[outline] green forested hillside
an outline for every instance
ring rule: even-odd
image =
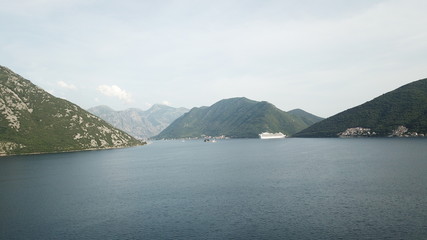
[[[5,67],[0,66],[0,155],[33,153],[42,152],[55,152],[124,147],[137,145],[142,143],[125,133],[117,129],[95,116],[87,112],[71,102],[53,96]]]
[[[318,122],[324,119],[322,118],[307,112],[301,109],[295,109],[287,112],[293,115],[301,118],[306,124],[311,125],[314,123]]]
[[[297,137],[336,137],[338,133],[342,132],[349,128],[361,127],[366,128],[370,128],[372,132],[376,132],[378,136],[384,136],[388,135],[399,126],[404,126],[408,128],[410,132],[427,133],[427,79],[422,79],[403,86],[395,90],[382,95],[370,101],[356,107],[349,109],[317,123],[310,127],[296,134]]]
[[[314,123],[309,119],[302,116],[296,116],[280,110],[270,103],[266,102],[259,102],[244,98],[232,98],[220,101],[209,107],[193,108],[192,110],[176,120],[167,128],[160,133],[156,138],[176,138],[199,137],[202,135],[217,136],[224,135],[228,137],[241,138],[251,138],[258,137],[258,134],[265,131],[272,132],[281,132],[285,134],[290,135],[299,131]]]

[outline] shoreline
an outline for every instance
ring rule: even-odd
[[[131,146],[114,147],[100,148],[95,148],[76,150],[57,151],[53,152],[36,152],[17,154],[6,154],[0,153],[0,159],[3,157],[16,156],[20,156],[37,155],[48,154],[67,153],[81,152],[90,151],[94,151],[111,150],[120,149],[129,148],[147,145],[147,142],[141,142],[143,143]]]

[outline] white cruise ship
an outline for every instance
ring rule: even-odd
[[[264,133],[259,134],[260,139],[274,139],[285,138],[286,136],[286,135],[280,132],[276,133],[262,132]]]

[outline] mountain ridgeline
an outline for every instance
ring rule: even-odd
[[[396,130],[402,126],[404,130],[410,132],[414,135],[423,135],[427,134],[427,79],[422,79],[403,86],[395,90],[391,91],[363,104],[337,114],[313,125],[294,135],[297,137],[336,137],[348,129],[368,129],[370,133],[375,133],[375,136],[389,136],[395,134]]]
[[[6,67],[0,66],[0,155],[43,153],[115,148],[134,146],[144,144],[124,132],[113,127],[109,124],[72,103],[63,99],[57,98],[38,87],[22,77],[16,74]]]
[[[149,109],[145,111],[136,108],[132,108],[121,111],[116,111],[107,106],[99,106],[88,109],[88,111],[110,123],[112,125],[124,131],[137,138],[144,139],[157,135],[179,117],[190,110],[183,108],[175,108],[165,105],[155,104]]]
[[[288,135],[291,135],[322,119],[306,112],[302,110],[295,110],[288,112],[282,111],[270,103],[264,101],[260,102],[255,101],[245,98],[232,98],[219,101],[209,107],[194,108],[176,120],[168,127],[154,138],[159,139],[187,138],[200,137],[201,135],[214,136],[225,136],[235,138],[253,138],[257,137],[260,132],[281,132]]]

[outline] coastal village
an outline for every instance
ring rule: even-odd
[[[371,137],[378,136],[376,132],[372,131],[371,130],[370,128],[356,127],[354,128],[349,128],[347,129],[343,132],[338,133],[339,138],[340,137]],[[408,128],[404,126],[398,126],[397,128],[393,130],[389,137],[424,137],[427,135],[425,134],[414,132],[410,132]]]

